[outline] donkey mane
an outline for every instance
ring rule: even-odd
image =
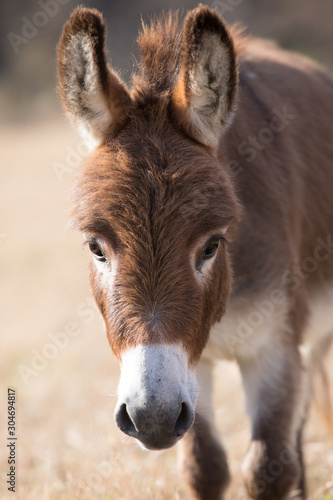
[[[137,68],[132,78],[133,91],[133,97],[140,98],[149,97],[154,98],[167,97],[171,96],[180,74],[182,57],[186,49],[183,45],[182,34],[183,23],[182,16],[178,11],[174,12],[170,11],[157,17],[151,17],[148,25],[142,21],[142,29],[138,36],[137,41],[140,52],[140,57],[137,63]],[[243,52],[245,47],[245,42],[249,41],[250,37],[244,35],[245,28],[238,23],[228,26],[228,33],[232,38],[237,57]],[[202,7],[202,12],[209,11],[207,7]],[[209,21],[212,23],[211,16]]]
[[[140,51],[141,57],[138,63],[138,72],[133,77],[133,87],[141,93],[148,89],[156,96],[162,94],[170,94],[179,75],[182,49],[181,30],[179,24],[179,16],[178,12],[174,13],[170,11],[157,18],[151,18],[149,26],[142,21],[142,30],[139,34],[137,41]]]

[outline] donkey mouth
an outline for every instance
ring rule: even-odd
[[[182,437],[175,437],[173,436],[167,439],[163,436],[158,435],[154,436],[147,436],[147,438],[142,437],[139,439],[135,439],[140,447],[147,450],[154,451],[162,450],[170,448],[174,446]]]

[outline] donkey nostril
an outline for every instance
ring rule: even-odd
[[[181,406],[180,410],[174,429],[174,433],[177,437],[181,437],[182,436],[188,431],[191,426],[193,422],[193,415],[188,406],[184,401]]]
[[[115,416],[115,420],[117,425],[121,431],[128,435],[133,436],[137,436],[138,432],[127,410],[126,405],[127,404],[122,404],[119,408]]]

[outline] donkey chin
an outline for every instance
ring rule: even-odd
[[[186,353],[180,345],[173,344],[169,345],[153,344],[155,345],[140,345],[129,348],[122,356],[120,381],[118,388],[118,402],[115,409],[115,421],[121,431],[137,440],[142,448],[152,450],[159,450],[171,447],[190,429],[194,421],[195,408],[198,392],[198,385],[193,371],[188,368]]]

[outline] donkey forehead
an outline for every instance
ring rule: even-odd
[[[77,177],[74,190],[73,203],[73,218],[76,225],[83,231],[96,232],[97,226],[111,225],[115,230],[119,228],[126,232],[126,228],[132,232],[140,234],[148,231],[165,232],[166,228],[174,233],[181,232],[184,236],[187,232],[194,238],[217,228],[227,226],[236,214],[238,209],[230,181],[214,158],[201,147],[184,141],[179,142],[154,135],[150,136],[143,135],[137,139],[127,133],[124,137],[107,143],[92,154]]]

